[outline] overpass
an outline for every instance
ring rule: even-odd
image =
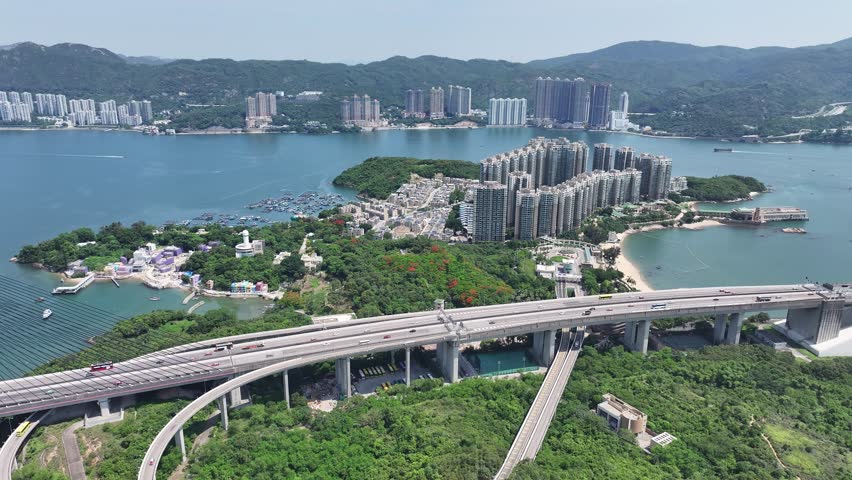
[[[358,355],[438,344],[439,359],[446,381],[453,382],[458,379],[458,343],[534,333],[533,348],[544,364],[549,364],[553,355],[556,330],[596,324],[627,323],[625,343],[633,351],[646,352],[650,322],[654,319],[676,316],[715,315],[714,337],[718,343],[738,343],[743,312],[765,310],[788,310],[789,322],[801,330],[808,330],[814,338],[826,339],[836,337],[848,298],[839,293],[820,289],[812,285],[780,285],[774,286],[681,289],[642,293],[628,293],[602,297],[584,297],[411,313],[349,321],[334,325],[318,325],[223,338],[180,346],[114,364],[111,369],[95,372],[85,368],[21,378],[0,382],[0,416],[15,415],[88,402],[98,402],[107,410],[110,398],[218,379],[226,379],[284,361],[319,354],[322,360],[338,360],[338,382],[342,392],[349,393],[349,356]],[[227,342],[234,344],[228,348],[214,347]]]
[[[445,380],[455,382],[458,378],[458,343],[533,333],[533,351],[545,365],[551,362],[554,354],[556,330],[599,324],[627,323],[625,344],[634,351],[646,352],[650,322],[655,319],[675,316],[714,315],[716,320],[715,339],[720,343],[738,343],[743,312],[762,310],[787,310],[790,321],[820,338],[836,336],[847,305],[845,294],[812,285],[780,285],[772,286],[679,289],[642,293],[630,293],[444,310],[440,304],[436,310],[353,320],[334,325],[317,325],[229,337],[179,346],[114,364],[110,369],[94,372],[87,368],[21,378],[0,382],[0,415],[14,415],[97,401],[103,412],[109,412],[109,399],[209,380],[228,379],[226,383],[207,393],[218,392],[210,402],[219,399],[221,407],[225,405],[224,393],[231,393],[252,381],[276,373],[282,373],[286,383],[288,369],[335,359],[338,383],[341,392],[348,396],[351,391],[349,361],[352,356],[403,349],[408,353],[412,347],[436,344]],[[151,457],[158,460],[161,453],[154,449]],[[223,421],[227,421],[227,408],[222,408]],[[208,393],[197,401],[210,398]]]

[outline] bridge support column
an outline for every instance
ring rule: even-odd
[[[650,333],[651,320],[643,320],[635,322],[635,339],[631,346],[631,351],[646,354],[647,352]]]
[[[841,326],[844,322],[844,314],[845,298],[824,300],[819,307],[788,310],[787,319],[787,328],[795,332],[807,341],[814,343],[821,343],[838,337]]]
[[[537,361],[543,366],[549,366],[553,360],[555,353],[555,347],[556,333],[553,329],[548,331],[533,333],[532,340],[532,351]]]
[[[724,342],[728,316],[727,314],[716,314],[714,323],[713,342],[715,344],[720,344]]]
[[[228,420],[228,412],[227,397],[223,395],[218,400],[221,420],[222,424],[222,428],[226,431],[228,430],[229,421]]]
[[[458,382],[459,356],[458,345],[456,341],[446,341],[438,344],[438,361],[441,367],[445,382],[450,383]]]
[[[289,383],[289,379],[288,370],[285,370],[282,375],[283,387],[284,396],[286,404],[288,409],[290,409],[290,400]]]
[[[182,455],[182,462],[186,463],[187,459],[185,441],[183,429],[182,428],[177,431],[174,438],[176,445],[180,450]]]
[[[727,331],[725,340],[725,344],[731,345],[735,345],[739,343],[740,335],[742,327],[743,321],[741,313],[732,313],[729,318],[729,323]]]
[[[232,409],[240,407],[251,402],[250,397],[243,397],[243,388],[248,389],[247,384],[246,386],[233,389],[228,394],[229,405]],[[228,377],[228,381],[235,378],[239,375],[235,375]]]
[[[109,416],[111,414],[110,409],[109,399],[100,399],[102,400],[98,400],[98,404],[100,411],[100,415],[105,418]]]
[[[406,347],[405,352],[405,377],[406,385],[410,387],[411,379],[411,368],[410,347]]]
[[[625,329],[624,338],[623,342],[626,349],[633,351],[636,338],[637,322],[633,321],[626,321],[625,324]]]
[[[336,381],[340,394],[348,398],[351,396],[351,387],[350,364],[350,359],[347,357],[336,360]]]

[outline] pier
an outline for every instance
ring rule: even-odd
[[[188,296],[183,299],[182,303],[185,305],[189,303],[194,297],[196,294],[195,290],[188,295]]]
[[[120,286],[116,279],[113,277],[111,277],[112,282],[114,283],[117,288],[120,288]]]
[[[203,301],[199,301],[199,302],[195,304],[189,308],[188,313],[192,313],[197,309],[206,303]]]
[[[80,282],[75,285],[71,286],[62,286],[54,288],[52,291],[53,294],[75,294],[89,285],[94,281],[95,275],[96,274],[90,273]]]

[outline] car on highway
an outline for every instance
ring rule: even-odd
[[[383,339],[390,339],[391,337],[391,335],[385,335],[384,334]]]
[[[124,383],[120,380],[115,380],[114,382],[113,380],[113,385],[118,386],[122,385]]]
[[[264,344],[262,343],[257,343],[259,344],[255,344],[244,346],[240,349],[244,350],[248,350],[260,348],[264,347]]]
[[[489,325],[494,325],[496,322],[494,320],[490,320],[489,323]]]
[[[591,310],[587,310],[582,313],[583,316],[587,316],[591,315]]]
[[[103,362],[90,365],[90,372],[95,372],[109,370],[113,369],[113,362],[109,361],[110,362]]]
[[[416,331],[416,329],[413,329],[409,330],[409,333],[415,333]]]
[[[211,367],[218,367],[220,364],[218,362],[215,362],[208,365]]]

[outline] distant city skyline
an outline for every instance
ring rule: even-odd
[[[85,3],[50,2],[50,16],[39,15],[35,3],[15,3],[4,6],[4,14],[9,20],[0,33],[0,46],[29,41],[41,44],[77,43],[104,48],[124,55],[169,58],[215,58],[283,60],[304,59],[321,62],[365,63],[399,55],[410,57],[433,55],[460,59],[483,58],[522,62],[591,51],[628,41],[657,40],[706,46],[723,45],[750,48],[761,46],[792,47],[830,43],[852,36],[844,22],[823,22],[826,11],[836,18],[852,16],[852,4],[830,0],[812,0],[806,9],[791,0],[744,2],[729,0],[699,3],[674,0],[648,0],[644,2],[614,0],[605,4],[564,2],[548,0],[531,5],[504,0],[455,2],[449,0],[415,3],[378,0],[362,3],[320,0],[307,4],[261,0],[246,1],[240,8],[216,8],[217,0],[208,1],[202,11],[195,2],[150,1],[129,17],[122,3],[92,0]],[[571,22],[572,38],[567,42],[560,29],[542,29],[532,36],[489,36],[493,24],[535,24],[550,18],[608,18],[611,25],[602,36],[598,22]],[[362,22],[380,20],[381,28],[362,30]],[[241,35],[238,28],[251,24],[251,35]],[[126,35],[128,29],[147,32],[143,37]],[[620,19],[628,19],[621,29],[613,25]],[[95,24],[99,27],[78,29],[78,25]],[[444,14],[452,5],[453,15]]]

